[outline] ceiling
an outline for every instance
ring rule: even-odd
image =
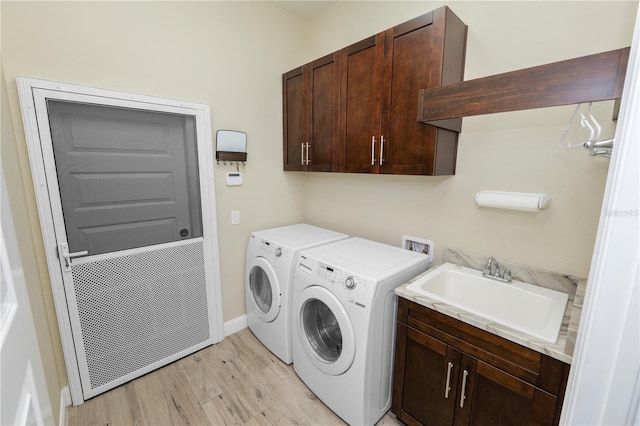
[[[286,0],[282,1],[273,1],[271,2],[282,8],[289,11],[298,16],[304,18],[308,18],[323,10],[335,2],[337,0],[321,0],[317,1],[311,0]]]

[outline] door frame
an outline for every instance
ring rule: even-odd
[[[204,242],[205,272],[213,286],[207,289],[213,306],[210,310],[210,328],[214,344],[224,338],[222,307],[222,299],[215,197],[211,119],[210,109],[208,105],[118,91],[37,79],[20,76],[16,78],[33,181],[47,264],[54,301],[73,406],[84,402],[81,384],[79,366],[76,355],[61,265],[58,257],[53,214],[51,207],[52,198],[45,173],[45,161],[38,127],[33,89],[41,89],[67,93],[74,93],[128,102],[145,103],[151,111],[155,107],[178,108],[184,113],[195,117],[196,123],[200,189]]]

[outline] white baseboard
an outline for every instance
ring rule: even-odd
[[[59,426],[67,426],[68,422],[67,413],[67,407],[72,405],[70,390],[68,386],[66,386],[61,389],[60,398],[60,403]]]
[[[242,315],[231,320],[224,322],[224,337],[228,336],[240,331],[248,327],[247,319],[246,315]]]

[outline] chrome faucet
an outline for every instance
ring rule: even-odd
[[[510,270],[506,268],[500,266],[494,257],[489,257],[489,258],[483,269],[483,276],[500,281],[510,283],[508,282],[512,282],[512,274]]]

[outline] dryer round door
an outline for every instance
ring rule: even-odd
[[[338,299],[328,290],[319,286],[311,286],[302,291],[296,299],[295,310],[298,320],[298,331],[304,352],[314,365],[323,372],[330,375],[339,375],[347,371],[352,364],[355,356],[356,343],[353,328],[346,311]]]
[[[249,298],[254,308],[256,316],[261,320],[265,322],[271,322],[276,319],[279,313],[281,304],[281,295],[280,286],[275,271],[270,263],[264,257],[256,257],[250,263],[247,274],[247,290],[250,294]]]

